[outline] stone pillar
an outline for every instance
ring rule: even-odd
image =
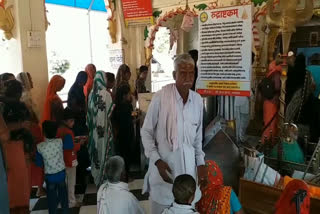
[[[13,32],[14,38],[6,42],[7,44],[8,55],[5,57],[14,65],[10,65],[10,70],[4,72],[10,72],[16,74],[23,72],[29,72],[33,78],[34,88],[32,91],[34,101],[36,104],[39,111],[38,113],[40,117],[42,112],[46,94],[46,90],[48,82],[48,72],[46,48],[45,20],[44,11],[44,0],[8,0],[7,6],[13,5],[13,14],[15,22],[15,26]],[[38,31],[40,34],[40,47],[36,48],[28,48],[28,39],[27,32],[29,31]]]
[[[124,61],[130,68],[132,75],[131,74],[130,84],[132,88],[135,88],[135,81],[137,77],[137,72],[140,66],[144,65],[145,61],[144,40],[144,26],[140,27],[125,27],[121,0],[116,0],[117,10],[117,25],[120,36],[121,45],[124,51]]]

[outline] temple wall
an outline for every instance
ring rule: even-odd
[[[44,4],[44,0],[7,0],[7,6],[13,5],[13,14],[15,22],[13,33],[14,38],[8,41],[4,41],[3,44],[5,48],[1,48],[1,62],[6,70],[1,72],[8,72],[16,74],[23,72],[29,72],[32,76],[35,88],[32,90],[34,100],[40,111],[38,115],[41,115],[42,110],[46,93],[46,90],[48,82],[48,74],[47,61],[46,46],[45,29]],[[28,46],[27,31],[36,31],[40,32],[40,48],[29,48]]]

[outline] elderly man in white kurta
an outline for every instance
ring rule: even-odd
[[[141,132],[142,140],[146,156],[150,159],[148,172],[145,177],[144,188],[143,192],[149,192],[151,205],[152,214],[160,214],[164,209],[169,207],[174,201],[172,190],[172,183],[174,178],[182,174],[187,174],[191,175],[197,180],[200,185],[206,185],[207,180],[207,176],[204,159],[204,153],[202,150],[202,127],[203,103],[200,95],[190,90],[192,86],[194,78],[194,62],[189,54],[178,55],[174,62],[175,71],[173,73],[176,83],[165,86],[162,90],[155,94],[149,107]],[[194,202],[200,199],[201,194],[198,188]]]
[[[125,180],[125,163],[122,157],[118,156],[112,156],[107,162],[105,167],[107,176],[107,181],[101,185],[97,194],[97,214],[143,214],[145,213],[141,206],[140,206],[139,202],[135,197],[129,190],[128,184],[121,181]]]

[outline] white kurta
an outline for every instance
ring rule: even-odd
[[[97,213],[100,214],[143,214],[145,213],[141,206],[140,206],[139,202],[131,192],[129,192],[129,188],[127,183],[120,182],[118,183],[111,183],[107,182],[100,186],[97,196]]]
[[[175,101],[177,117],[177,138],[179,146],[177,150],[173,152],[166,138],[166,129],[162,129],[158,127],[165,127],[164,120],[159,117],[161,98],[161,91],[155,94],[149,107],[141,132],[142,141],[144,146],[146,156],[150,159],[148,172],[145,177],[144,187],[143,192],[149,192],[152,200],[162,205],[167,205],[169,206],[175,201],[172,193],[172,184],[166,183],[161,177],[155,164],[156,161],[160,159],[166,162],[172,170],[172,175],[173,179],[182,174],[190,174],[197,180],[196,166],[204,165],[204,153],[202,150],[202,128],[203,102],[200,95],[190,90],[188,99],[185,105],[176,88],[176,99]],[[195,202],[200,199],[201,195],[200,191],[197,191]]]
[[[192,206],[186,205],[182,205],[175,203],[173,203],[173,204],[170,208],[166,209],[161,213],[164,214],[200,214],[195,210],[194,210]]]

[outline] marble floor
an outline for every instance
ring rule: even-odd
[[[82,207],[70,208],[70,214],[97,214],[97,190],[95,184],[90,184],[83,186],[77,185],[75,190],[78,201],[82,201]],[[130,192],[132,192],[140,202],[141,205],[147,214],[150,213],[149,203],[148,199],[148,195],[142,195],[143,177],[144,176],[136,175],[134,180],[129,183]],[[36,189],[33,189],[31,198],[30,203],[30,208],[31,214],[48,214],[47,199],[46,197],[36,198]],[[58,210],[58,213],[61,213],[61,210]]]

